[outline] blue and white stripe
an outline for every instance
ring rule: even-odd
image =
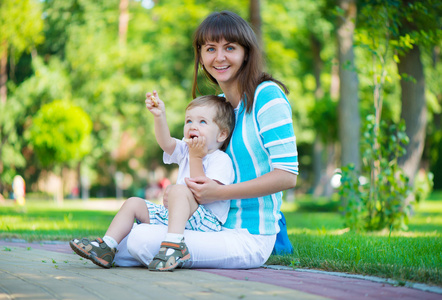
[[[236,125],[227,152],[232,159],[236,174],[235,183],[251,180],[278,168],[298,175],[298,155],[296,145],[296,139],[293,131],[292,114],[290,105],[284,93],[278,85],[271,81],[261,83],[256,90],[253,108],[250,113],[246,113],[242,101],[236,113]],[[279,231],[278,222],[280,215],[280,208],[282,201],[282,191],[274,194],[262,197],[246,199],[232,199],[228,218],[224,226],[230,228],[246,228],[251,234],[275,234]]]

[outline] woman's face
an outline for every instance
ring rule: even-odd
[[[215,78],[222,89],[223,87],[228,88],[229,85],[236,84],[236,76],[238,71],[241,67],[245,59],[245,51],[243,47],[237,43],[229,42],[222,38],[219,42],[209,41],[205,44],[201,46],[201,62],[209,74]]]

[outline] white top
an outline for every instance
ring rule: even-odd
[[[226,153],[220,150],[218,150],[206,155],[203,159],[203,169],[207,177],[220,182],[226,185],[233,183],[235,175],[231,159]],[[176,146],[171,156],[166,153],[163,154],[163,160],[165,164],[177,163],[179,166],[179,171],[176,184],[181,184],[186,185],[183,178],[190,177],[189,158],[189,149],[187,143],[181,140],[176,139]],[[230,200],[224,200],[222,201],[216,201],[208,204],[204,204],[205,208],[214,214],[219,221],[224,224],[226,220],[230,206]]]

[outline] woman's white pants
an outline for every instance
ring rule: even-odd
[[[191,255],[191,259],[184,264],[183,268],[223,268],[242,269],[255,268],[259,267],[265,263],[272,252],[277,235],[253,235],[244,229],[224,229],[219,232],[204,232],[185,230],[184,235],[186,244]],[[147,266],[160,249],[160,244],[164,239],[167,232],[167,226],[146,224],[135,225],[127,237],[119,244],[117,253],[114,261],[117,266],[127,267],[134,266]]]

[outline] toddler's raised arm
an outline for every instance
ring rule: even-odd
[[[155,135],[158,143],[162,150],[170,155],[172,154],[174,150],[176,145],[176,141],[171,137],[169,128],[167,122],[166,118],[165,105],[163,101],[158,97],[158,93],[154,90],[153,93],[149,92],[146,95],[145,103],[148,110],[153,114],[154,118]]]

